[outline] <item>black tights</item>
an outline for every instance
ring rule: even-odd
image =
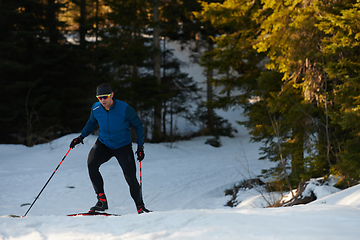
[[[89,154],[87,163],[88,167],[89,175],[95,191],[97,194],[104,193],[104,184],[103,179],[99,171],[100,166],[104,163],[110,160],[114,155],[119,163],[122,169],[125,178],[129,186],[131,196],[137,206],[144,205],[141,194],[141,191],[139,183],[136,177],[136,166],[135,162],[134,155],[131,144],[125,146],[117,149],[111,149],[109,148],[98,140],[97,140],[94,146],[91,150]]]

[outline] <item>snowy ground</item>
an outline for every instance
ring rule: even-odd
[[[80,145],[71,151],[43,193],[25,218],[12,218],[7,215],[24,215],[29,205],[21,206],[33,201],[68,149],[69,143],[77,134],[65,136],[51,143],[28,147],[16,145],[0,145],[0,178],[2,193],[0,197],[0,239],[24,239],[28,240],[59,239],[229,239],[360,239],[360,186],[335,193],[308,205],[283,208],[261,208],[265,203],[256,191],[250,191],[239,196],[243,201],[236,209],[223,206],[230,199],[224,195],[224,190],[248,176],[248,169],[254,174],[260,173],[261,169],[270,166],[268,162],[258,161],[258,145],[248,141],[250,137],[242,130],[233,138],[221,138],[223,147],[215,148],[205,144],[207,137],[201,137],[176,143],[170,149],[168,144],[145,144],[145,159],[143,163],[143,187],[146,206],[155,212],[148,214],[137,215],[126,184],[116,160],[112,159],[101,168],[105,181],[105,188],[109,203],[109,212],[123,215],[119,217],[66,217],[67,214],[86,211],[97,201],[87,174],[86,163],[87,153],[97,138],[93,135],[85,139],[85,145]]]
[[[145,144],[145,159],[142,164],[143,172],[143,193],[146,207],[155,212],[138,216],[117,161],[112,159],[100,168],[105,181],[105,189],[109,203],[109,212],[123,215],[119,217],[92,216],[88,217],[69,217],[65,215],[86,211],[97,202],[87,173],[86,164],[87,155],[96,139],[95,135],[84,139],[85,144],[71,150],[65,160],[33,207],[25,218],[10,218],[10,214],[23,216],[69,148],[69,142],[79,134],[67,135],[50,143],[29,147],[18,145],[0,145],[0,180],[1,184],[0,207],[0,240],[20,239],[29,240],[101,240],[125,239],[129,240],[152,239],[205,239],[224,239],[262,240],[266,239],[287,240],[306,239],[347,240],[360,239],[360,185],[329,195],[335,191],[332,187],[316,187],[317,194],[325,197],[307,205],[283,208],[263,208],[267,204],[256,190],[243,191],[237,198],[242,201],[235,209],[224,206],[230,198],[224,195],[224,191],[244,179],[256,176],[263,169],[272,166],[267,161],[257,161],[259,144],[249,142],[250,137],[244,128],[237,126],[239,131],[234,138],[221,138],[223,147],[217,148],[204,144],[208,137],[202,137],[170,144]],[[202,68],[190,62],[188,53],[180,50],[179,44],[168,44],[176,50],[176,54],[183,62],[189,62],[187,70],[198,82],[203,84]],[[236,120],[240,120],[241,109],[226,112],[219,111],[218,114],[231,121],[234,127]],[[179,128],[194,130],[179,119],[177,123]]]

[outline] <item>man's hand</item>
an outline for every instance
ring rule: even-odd
[[[136,152],[137,156],[137,160],[141,162],[144,158],[145,157],[144,150],[144,146],[138,146],[138,148]]]
[[[70,148],[74,148],[77,144],[81,143],[84,144],[83,139],[85,138],[81,135],[78,137],[73,139],[70,144]]]

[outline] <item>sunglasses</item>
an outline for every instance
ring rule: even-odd
[[[111,92],[110,94],[101,95],[95,96],[99,99],[97,100],[107,99],[111,96]]]

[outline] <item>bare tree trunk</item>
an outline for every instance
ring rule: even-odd
[[[36,118],[36,113],[33,106],[31,110],[29,110],[29,101],[30,95],[34,86],[35,86],[35,84],[34,82],[27,94],[25,103],[26,115],[26,122],[27,120],[26,129],[26,145],[28,146],[32,146],[35,144],[33,140],[33,119],[34,115]]]
[[[48,0],[48,3],[46,17],[47,18],[46,21],[48,25],[48,27],[50,43],[56,44],[58,41],[58,32],[56,26],[56,19],[57,21],[56,13],[55,0]]]
[[[212,81],[213,77],[213,70],[207,69],[207,75],[206,73],[207,81],[207,102],[210,103],[212,102],[213,98],[213,89],[211,81]],[[214,111],[213,107],[208,104],[207,108],[208,120],[207,126],[210,131],[213,132],[215,128],[215,122]],[[213,42],[210,38],[209,43],[208,51],[212,51],[214,47]],[[211,59],[208,61],[212,61]]]
[[[86,38],[86,33],[87,29],[86,24],[86,0],[81,0],[80,3],[80,14],[79,29],[80,41],[80,45],[81,47],[85,47],[86,43],[85,36]]]
[[[98,72],[98,67],[99,63],[98,59],[98,55],[99,47],[98,49],[99,43],[99,8],[99,0],[95,0],[95,47],[93,55],[93,60],[96,72]]]
[[[326,135],[327,147],[326,145],[327,151],[327,157],[326,157],[329,167],[331,167],[330,156],[331,144],[330,140],[329,127],[328,105],[327,88],[327,82],[326,73],[323,74],[324,80],[324,87],[322,87],[320,83],[317,82],[313,75],[309,75],[312,77],[313,81],[319,88],[323,90],[324,96],[325,117],[325,127]],[[322,62],[324,65],[325,67],[325,63],[324,58],[322,58]],[[307,62],[309,66],[310,64],[308,59],[306,59],[306,61]],[[307,66],[308,68],[310,67],[308,66]]]
[[[153,17],[154,27],[153,42],[155,51],[154,56],[154,75],[159,86],[161,85],[161,75],[160,71],[161,65],[161,59],[160,40],[160,36],[159,15],[159,5],[158,0],[154,0],[154,4]],[[158,141],[161,139],[161,113],[162,109],[161,102],[157,103],[154,109],[154,127],[153,140]]]
[[[170,102],[171,100],[170,105],[171,103],[170,108],[170,142],[173,142],[173,101],[171,98]]]
[[[162,120],[163,130],[162,135],[164,136],[164,140],[167,140],[166,120],[166,117],[168,113],[167,108],[167,102],[168,101],[164,100],[163,105],[163,113]],[[166,42],[164,38],[163,43],[163,55],[162,59],[163,65],[163,79],[166,79],[166,70],[165,66],[166,56],[165,58],[166,50]]]
[[[289,188],[293,198],[295,197],[290,183],[288,175],[286,169],[286,165],[284,159],[283,160],[282,149],[280,140],[279,131],[279,127],[277,122],[275,122],[275,124],[274,128],[276,128],[276,133],[278,141],[278,145],[279,153],[282,165],[282,168],[284,173],[285,179]]]
[[[165,100],[163,103],[163,108],[162,123],[162,133],[164,137],[165,140],[167,135],[166,126],[166,122],[167,108],[167,104]]]
[[[98,37],[99,21],[99,0],[96,0],[95,3],[95,12],[96,10],[95,15],[95,37],[96,47],[98,44]]]
[[[285,179],[288,186],[288,188],[289,188],[293,198],[294,198],[294,194],[290,183],[288,175],[286,169],[286,165],[284,159],[283,160],[282,149],[280,139],[280,129],[279,124],[276,119],[273,118],[266,102],[265,101],[265,105],[271,121],[273,129],[274,129],[278,142],[278,147],[281,164],[284,174]]]
[[[328,112],[328,108],[327,91],[327,80],[325,72],[324,75],[325,80],[324,78],[325,86],[323,90],[324,92],[325,101],[324,99],[325,107],[326,125],[326,129],[327,147],[327,159],[329,166],[330,167],[331,167],[330,156],[330,150],[331,146],[329,134],[329,127]],[[323,56],[322,60],[325,67],[324,57]]]

